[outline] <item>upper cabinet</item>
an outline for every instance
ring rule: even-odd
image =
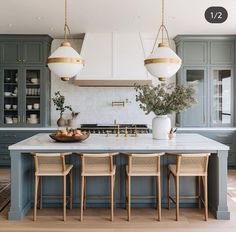
[[[233,65],[235,60],[235,56],[234,47],[235,41],[233,40],[231,41],[211,41],[210,44],[210,64],[221,65]]]
[[[0,35],[0,52],[1,56],[0,69],[0,126],[9,127],[34,127],[50,125],[50,76],[46,61],[49,54],[50,46],[52,39],[48,36],[40,36]]]
[[[21,61],[20,58],[20,53],[21,47],[19,42],[2,42],[2,63],[5,64],[17,64]]]
[[[177,36],[175,39],[178,55],[182,58],[183,63],[177,75],[177,83],[182,84],[188,83],[194,86],[196,92],[197,104],[193,106],[189,109],[177,115],[177,125],[184,127],[200,127],[204,126],[209,127],[227,127],[236,125],[235,120],[236,102],[233,95],[236,89],[234,69],[235,71],[235,50],[236,36],[194,36],[188,35],[186,36]]]
[[[136,80],[151,81],[144,66],[144,62],[145,56],[141,38],[139,33],[86,33],[84,39],[81,51],[81,55],[85,61],[85,66],[77,78],[79,86],[85,79],[87,84],[89,80],[91,85],[96,82],[99,86],[99,81],[103,81],[103,84],[109,83],[116,86],[115,81],[119,84],[116,85],[132,85]]]
[[[207,63],[207,42],[203,42],[195,41],[191,42],[189,41],[185,41],[187,42],[183,42],[183,48],[182,46],[183,52],[182,50],[183,56],[182,55],[183,61],[183,63],[187,65],[190,64],[195,64],[202,65]]]
[[[1,50],[0,48],[1,56],[1,64],[4,65],[40,65],[45,65],[47,60],[47,56],[49,53],[49,46],[50,40],[49,42],[48,36],[39,35],[35,36],[5,35],[1,35],[0,38]]]

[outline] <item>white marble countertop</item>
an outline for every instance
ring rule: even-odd
[[[39,131],[48,131],[53,130],[51,131],[58,130],[58,127],[54,126],[55,127],[0,127],[0,131],[5,131],[3,130],[12,131],[36,131],[34,130]]]
[[[112,151],[116,152],[119,151],[147,151],[145,152],[154,151],[210,151],[225,150],[229,150],[228,146],[207,138],[198,134],[177,134],[176,138],[171,140],[153,140],[151,134],[143,134],[136,137],[123,137],[125,136],[116,137],[116,135],[111,135],[107,137],[105,135],[97,134],[91,134],[88,139],[80,143],[60,143],[56,142],[50,138],[48,133],[40,133],[20,142],[13,145],[9,146],[9,150],[32,151],[84,151],[82,152],[89,151],[99,152]]]
[[[9,131],[36,131],[34,130],[41,131],[48,131],[52,130],[53,131],[58,130],[58,127],[54,126],[50,127],[0,127],[0,131],[8,130]],[[227,131],[232,131],[236,130],[236,127],[184,127],[186,128],[181,127],[177,127],[178,130],[181,131],[200,131],[204,130],[209,131],[207,130],[212,131],[218,130]],[[151,129],[151,126],[148,127]]]

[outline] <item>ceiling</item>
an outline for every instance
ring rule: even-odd
[[[124,32],[133,32],[137,31],[144,32],[154,32],[158,29],[160,22],[161,0],[68,0],[68,18],[70,28],[74,37],[81,33],[88,32],[109,32],[113,31]],[[165,0],[165,8],[166,24],[171,38],[179,34],[236,34],[236,4],[235,0]],[[64,11],[64,0],[0,0],[0,30],[1,34],[48,34],[55,38],[59,38],[63,36]],[[228,12],[228,20],[222,24],[211,24],[206,21],[204,17],[205,10],[211,6],[224,6]]]

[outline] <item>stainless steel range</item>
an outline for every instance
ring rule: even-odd
[[[150,133],[150,131],[147,125],[145,124],[81,124],[81,130],[89,132],[93,134],[107,134],[107,135],[111,134],[115,134],[119,135],[122,134],[126,135],[131,134],[131,135],[144,134]]]

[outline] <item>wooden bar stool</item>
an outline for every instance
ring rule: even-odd
[[[131,177],[152,176],[156,177],[156,197],[155,195],[156,201],[156,206],[158,210],[158,219],[160,222],[161,218],[161,192],[160,171],[160,156],[164,154],[163,153],[155,154],[130,154],[129,157],[128,164],[126,167],[126,201],[127,215],[128,221],[130,221],[131,213]],[[150,197],[154,198],[153,196]]]
[[[205,207],[205,219],[207,222],[208,218],[208,199],[207,180],[208,164],[209,156],[210,154],[206,153],[208,154],[180,154],[176,155],[176,164],[172,165],[172,164],[168,166],[168,207],[170,210],[170,199],[176,206],[176,221],[180,220],[179,219],[179,197],[180,199],[179,192],[180,180],[179,180],[181,176],[194,176],[198,177],[198,195],[196,196],[188,196],[188,198],[197,198],[198,200],[199,208],[201,208],[201,203],[203,203]],[[170,178],[172,174],[175,184],[175,197],[170,196]],[[203,180],[204,196],[204,202],[201,196],[201,179]]]
[[[65,154],[61,153],[35,153],[34,155],[35,167],[35,184],[34,205],[34,221],[36,221],[37,211],[38,197],[39,181],[40,183],[40,209],[42,209],[42,197],[43,199],[42,190],[42,178],[46,176],[59,176],[63,177],[63,220],[66,221],[66,203],[67,205],[66,196],[66,178],[68,174],[70,178],[70,194],[69,199],[70,205],[70,209],[72,209],[72,171],[73,165],[69,165],[65,164]]]
[[[116,167],[113,163],[113,156],[114,154],[102,153],[104,154],[82,154],[81,157],[81,178],[82,176],[81,185],[81,212],[80,219],[82,222],[83,218],[83,211],[86,207],[86,177],[99,177],[99,176],[103,177],[105,176],[110,177],[110,188],[111,210],[111,221],[113,221],[114,217],[114,205],[115,183],[115,179]]]

